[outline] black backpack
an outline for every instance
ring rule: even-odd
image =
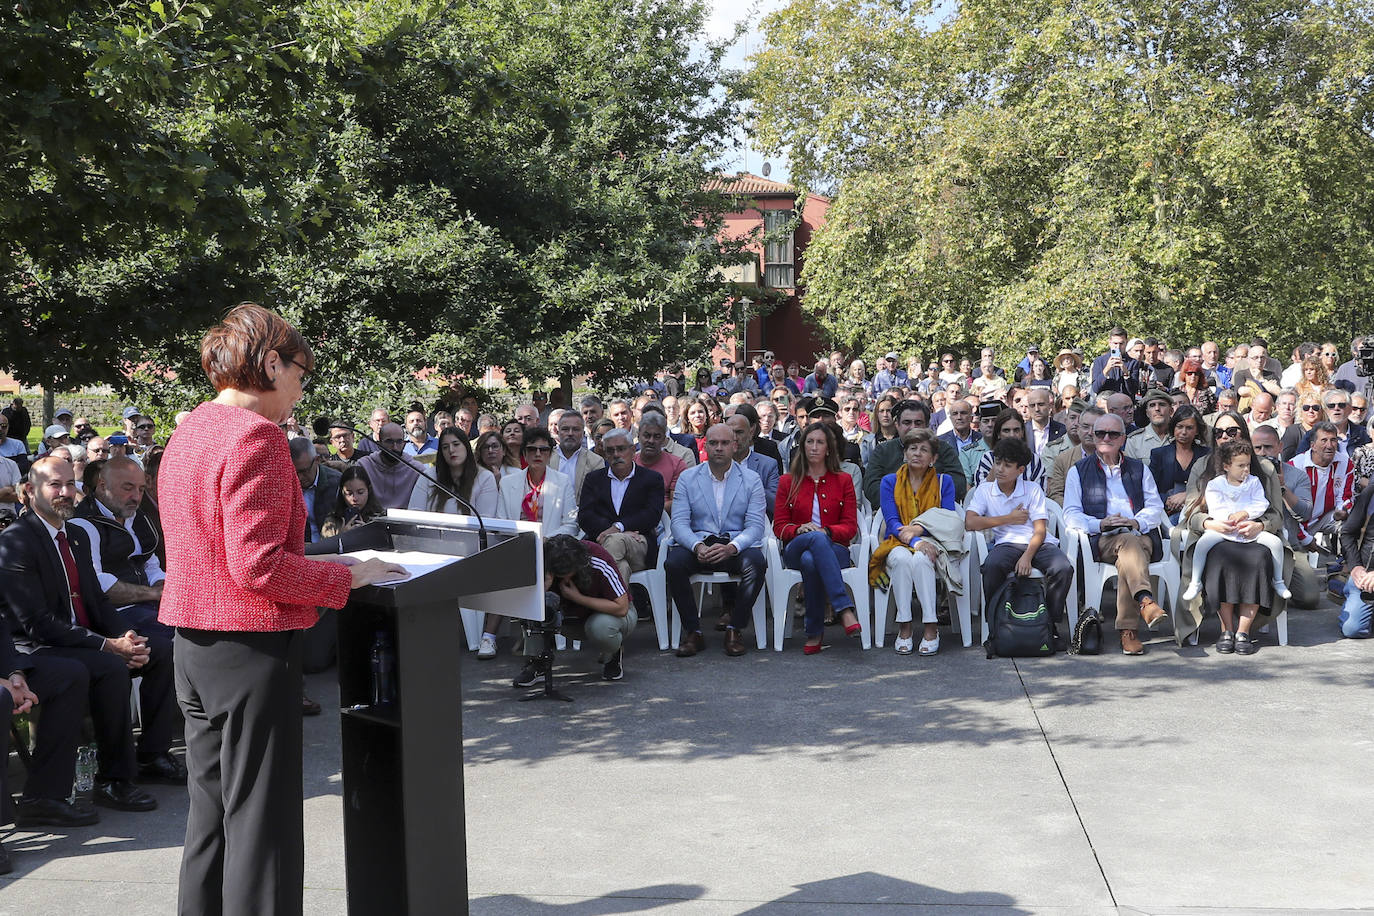
[[[1010,575],[987,605],[989,617],[989,636],[985,646],[988,658],[1001,657],[1033,657],[1054,655],[1055,649],[1053,620],[1045,604],[1044,579]]]

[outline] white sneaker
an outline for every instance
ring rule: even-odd
[[[481,639],[477,653],[478,659],[489,659],[494,658],[497,654],[497,650],[496,641],[494,637],[487,635],[483,635]]]
[[[894,643],[894,649],[898,655],[909,655],[913,653],[914,647],[913,637],[902,638],[897,636]]]
[[[1286,585],[1285,580],[1278,579],[1273,582],[1273,589],[1278,596],[1286,600],[1291,599],[1292,595],[1291,591]]]
[[[1198,597],[1201,593],[1202,588],[1200,580],[1194,579],[1190,584],[1189,588],[1180,596],[1180,600],[1185,601],[1190,601]]]

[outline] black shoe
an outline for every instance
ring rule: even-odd
[[[65,800],[41,798],[21,798],[16,804],[16,825],[21,828],[28,828],[40,826],[56,826],[67,827],[91,825],[99,821],[99,814],[94,810],[81,804],[71,804]]]
[[[140,756],[138,771],[138,781],[146,783],[159,783],[183,785],[187,783],[187,770],[183,762],[168,752],[148,757]]]
[[[119,810],[140,812],[154,810],[158,804],[154,797],[128,780],[112,780],[96,784],[93,801],[98,805]]]
[[[603,665],[602,680],[617,681],[622,679],[624,675],[622,661],[623,649],[618,649],[614,655]]]
[[[1257,650],[1257,646],[1248,634],[1244,633],[1237,633],[1235,639],[1235,650],[1236,654],[1245,655],[1253,655]]]
[[[11,872],[13,868],[8,851],[0,843],[0,874],[7,874]]]
[[[1217,653],[1230,654],[1236,652],[1237,648],[1237,636],[1234,632],[1223,630],[1215,646]]]
[[[543,677],[544,667],[537,658],[529,658],[511,685],[516,688],[521,688],[533,686]]]

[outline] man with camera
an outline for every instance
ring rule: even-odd
[[[559,534],[547,539],[544,546],[546,613],[545,627],[556,627],[569,639],[581,639],[587,648],[597,653],[604,681],[623,679],[623,641],[635,628],[637,616],[629,613],[630,595],[613,557],[601,545],[565,534]],[[517,688],[532,686],[545,674],[550,656],[530,656],[512,685]]]

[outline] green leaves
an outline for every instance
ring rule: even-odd
[[[1105,1],[1029,5],[970,0],[935,28],[925,13],[846,0],[800,0],[764,22],[768,41],[748,79],[762,140],[785,149],[801,181],[840,188],[827,225],[815,238],[804,274],[812,315],[831,333],[857,348],[880,351],[899,341],[917,347],[1096,343],[1116,323],[1181,344],[1206,334],[1229,338],[1265,333],[1278,345],[1357,330],[1364,319],[1359,286],[1369,271],[1374,154],[1367,79],[1374,25],[1353,6],[1262,1],[1190,3],[1186,15],[1165,2],[1133,4],[1128,15]]]

